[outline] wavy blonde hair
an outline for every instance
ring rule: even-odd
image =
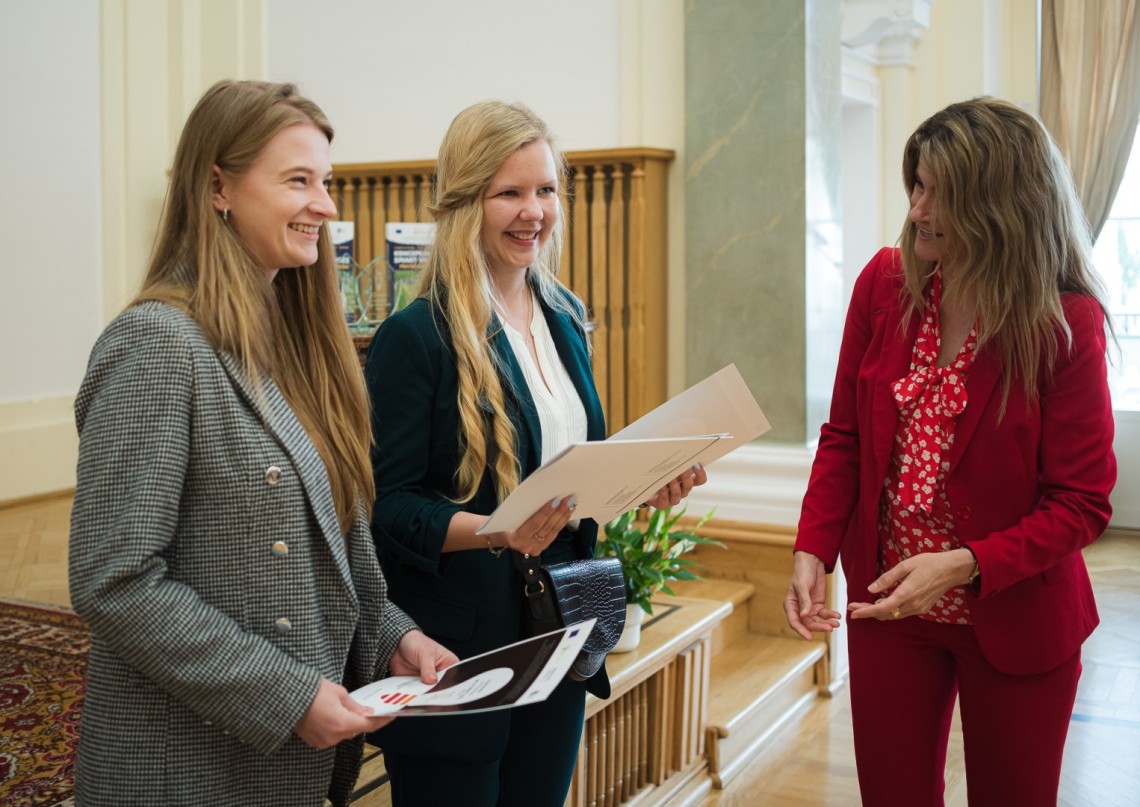
[[[946,280],[945,298],[968,298],[976,303],[978,349],[994,350],[1003,368],[1003,412],[1014,376],[1020,377],[1028,400],[1035,400],[1040,383],[1046,382],[1060,349],[1055,334],[1060,332],[1069,349],[1073,338],[1064,316],[1060,294],[1071,291],[1096,298],[1108,319],[1103,290],[1092,264],[1089,227],[1067,167],[1052,137],[1038,120],[1013,104],[994,98],[982,97],[948,106],[922,123],[906,142],[903,159],[903,180],[909,198],[917,181],[917,168],[920,160],[933,177],[936,190],[934,217],[955,236],[947,240],[950,257],[962,270]],[[907,219],[900,240],[908,317],[923,310],[934,263],[920,260],[915,253],[916,226]]]
[[[220,81],[208,90],[189,115],[176,150],[156,243],[142,287],[132,304],[150,300],[164,301],[191,314],[215,348],[233,355],[258,390],[267,376],[276,383],[325,462],[342,531],[347,531],[362,500],[369,510],[375,495],[369,455],[370,428],[366,390],[342,311],[328,227],[321,227],[316,264],[277,272],[272,285],[244,242],[213,208],[214,165],[233,177],[242,175],[277,133],[297,124],[313,123],[332,141],[334,131],[318,105],[300,95],[294,85],[249,81]]]
[[[457,502],[472,500],[489,466],[500,502],[519,484],[520,471],[515,432],[506,412],[502,381],[507,372],[498,366],[490,342],[498,327],[493,312],[494,290],[482,241],[483,197],[490,182],[509,157],[526,145],[540,141],[550,146],[558,176],[558,200],[561,212],[566,210],[565,161],[545,123],[527,106],[486,100],[461,111],[452,122],[439,149],[433,198],[426,207],[436,221],[436,234],[418,292],[441,314],[457,363],[459,382],[458,390],[460,462],[456,472]],[[566,226],[562,215],[527,274],[530,284],[548,306],[566,312],[581,326],[583,310],[556,277]]]

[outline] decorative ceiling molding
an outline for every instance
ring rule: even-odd
[[[932,0],[842,0],[842,15],[841,40],[845,47],[863,54],[878,66],[914,66],[914,46],[929,27]]]

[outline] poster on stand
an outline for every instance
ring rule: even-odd
[[[422,269],[426,266],[429,250],[435,234],[435,222],[390,222],[385,225],[386,253],[388,276],[388,314],[399,311],[415,298]]]
[[[328,221],[329,233],[333,244],[334,260],[336,265],[338,285],[346,321],[350,325],[356,322],[359,316],[359,308],[357,298],[356,267],[354,259],[354,221]]]

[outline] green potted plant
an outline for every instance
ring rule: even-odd
[[[669,581],[700,579],[693,569],[698,562],[682,556],[701,543],[724,547],[721,542],[698,535],[693,531],[674,526],[685,512],[684,508],[676,512],[671,507],[653,511],[647,521],[638,521],[639,510],[632,510],[605,524],[595,549],[595,557],[615,556],[620,561],[625,581],[627,609],[625,631],[612,652],[628,652],[636,647],[640,638],[640,627],[645,614],[652,614],[651,600],[659,591],[672,596]],[[713,516],[711,510],[692,529],[698,529]]]

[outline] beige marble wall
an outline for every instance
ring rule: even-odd
[[[686,380],[691,384],[730,362],[735,362],[774,426],[764,441],[802,444],[816,436],[834,369],[842,295],[839,174],[841,125],[838,0],[693,0],[685,8],[686,158],[685,174]]]

